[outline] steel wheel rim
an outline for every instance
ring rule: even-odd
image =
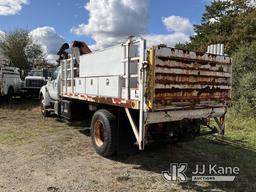
[[[104,144],[104,128],[103,123],[99,120],[98,119],[95,123],[94,127],[94,131],[95,141],[96,145],[100,147],[101,146]]]
[[[45,111],[43,101],[43,97],[41,100],[41,112],[44,114]]]

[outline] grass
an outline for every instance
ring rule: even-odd
[[[226,136],[227,139],[232,141],[236,143],[238,145],[244,147],[246,147],[254,151],[256,151],[256,118],[252,115],[245,115],[241,114],[235,110],[231,108],[227,116],[227,118],[226,125],[228,133]]]
[[[15,103],[20,101],[14,101],[13,105],[6,106],[2,106],[0,110],[0,115],[1,125],[0,123],[1,130],[0,139],[0,143],[5,144],[15,144],[20,145],[30,143],[36,139],[37,137],[41,137],[45,135],[53,133],[57,131],[63,131],[66,127],[60,124],[52,118],[46,119],[38,115],[39,113],[38,102],[36,99],[31,101],[25,101],[21,104]]]
[[[256,119],[252,116],[244,115],[231,108],[228,113],[226,117],[226,129],[225,136],[217,136],[215,137],[211,136],[207,136],[199,138],[189,146],[187,148],[192,154],[189,161],[192,165],[195,160],[199,163],[204,163],[217,164],[223,166],[231,166],[240,168],[240,173],[237,179],[233,182],[222,182],[208,183],[208,187],[205,189],[219,188],[225,191],[256,191],[256,181],[255,177],[256,165]],[[192,187],[189,189],[197,188],[194,183],[190,183]],[[200,156],[199,160],[196,156]]]
[[[129,173],[124,173],[126,174],[116,177],[116,180],[120,182],[128,181],[130,178],[130,177]]]

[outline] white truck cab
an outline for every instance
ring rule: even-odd
[[[24,88],[23,88],[26,92],[27,94],[31,96],[35,96],[38,97],[39,93],[40,90],[42,86],[44,86],[47,82],[48,77],[49,75],[49,71],[46,69],[34,69],[29,72],[28,76],[25,77]]]
[[[55,71],[54,71],[50,80],[45,85],[41,87],[40,92],[41,107],[45,109],[49,108],[54,107],[54,103],[59,100],[60,86],[60,67],[57,67]],[[48,116],[49,112],[45,110],[44,110],[41,112],[45,114],[42,115]]]

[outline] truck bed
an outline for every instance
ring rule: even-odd
[[[79,57],[81,61],[79,65],[75,63],[74,58],[62,62],[61,93],[62,97],[82,100],[95,103],[111,105],[139,110],[141,107],[144,112],[185,111],[197,110],[197,114],[203,114],[197,118],[203,118],[208,116],[215,107],[219,112],[216,114],[224,114],[231,100],[231,70],[231,59],[225,56],[194,52],[176,49],[163,46],[156,46],[147,51],[145,47],[139,50],[136,46],[131,43],[128,49],[123,45],[117,46]],[[146,62],[148,67],[143,67],[143,75],[142,72],[142,67]],[[127,70],[127,62],[131,66]],[[203,112],[198,110],[207,109]],[[143,96],[139,95],[143,92]]]

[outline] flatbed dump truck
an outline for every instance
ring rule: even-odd
[[[230,58],[226,56],[180,50],[161,45],[147,49],[145,40],[141,38],[129,38],[127,42],[102,50],[82,55],[74,51],[68,59],[61,60],[60,65],[49,82],[40,90],[42,115],[47,116],[53,113],[70,119],[93,112],[91,123],[91,133],[92,143],[97,153],[103,156],[109,156],[115,153],[118,146],[119,134],[128,130],[132,130],[133,135],[127,135],[142,151],[147,143],[147,138],[182,136],[184,131],[199,134],[201,124],[207,125],[207,119],[214,118],[220,130],[220,134],[224,134],[224,118],[231,101],[232,62]]]

